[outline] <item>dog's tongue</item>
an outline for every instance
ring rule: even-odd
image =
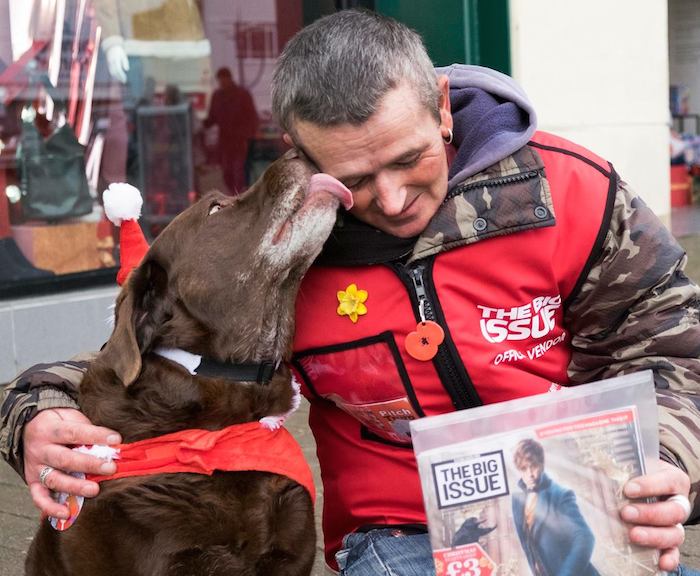
[[[309,189],[309,193],[319,190],[325,191],[337,197],[346,210],[350,210],[353,205],[353,199],[351,191],[339,181],[330,175],[323,173],[313,174],[310,180]]]

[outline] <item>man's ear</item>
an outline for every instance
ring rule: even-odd
[[[284,141],[288,146],[292,147],[295,147],[293,140],[290,134],[286,132],[282,135],[283,142]]]
[[[116,319],[113,333],[99,357],[100,361],[111,367],[122,382],[127,387],[135,381],[140,373],[142,365],[142,355],[153,343],[161,326],[171,316],[172,310],[171,304],[167,296],[167,274],[163,268],[152,259],[143,263],[133,271],[119,296],[116,307]]]
[[[440,128],[445,132],[444,136],[447,136],[447,129],[453,130],[453,121],[451,113],[451,107],[449,95],[449,80],[447,75],[439,75],[437,78],[437,84],[439,92],[439,101],[438,101],[440,120]]]

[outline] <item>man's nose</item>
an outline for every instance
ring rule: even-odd
[[[375,176],[373,184],[373,194],[375,203],[382,212],[388,216],[396,216],[402,212],[406,202],[407,196],[407,191],[400,173],[382,172]]]

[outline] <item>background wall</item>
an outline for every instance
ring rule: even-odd
[[[6,66],[12,59],[12,48],[11,37],[9,27],[5,26],[0,26],[0,59]],[[10,13],[9,0],[0,0],[0,21],[9,21]]]
[[[39,362],[53,362],[68,359],[82,351],[99,350],[111,333],[110,319],[113,314],[113,307],[118,291],[117,286],[35,298],[0,301],[0,383],[10,381],[21,371]]]
[[[657,214],[668,221],[670,210],[669,190],[668,17],[667,0],[587,0],[510,0],[512,74],[522,84],[539,113],[539,128],[557,133],[589,148],[612,162],[619,173],[638,191]]]

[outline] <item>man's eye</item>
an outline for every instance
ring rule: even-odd
[[[404,160],[398,161],[395,164],[400,167],[410,167],[416,164],[417,164],[420,159],[420,154],[415,156]]]
[[[352,191],[358,189],[362,187],[366,181],[366,178],[359,178],[361,179],[352,180],[344,183],[345,186]]]

